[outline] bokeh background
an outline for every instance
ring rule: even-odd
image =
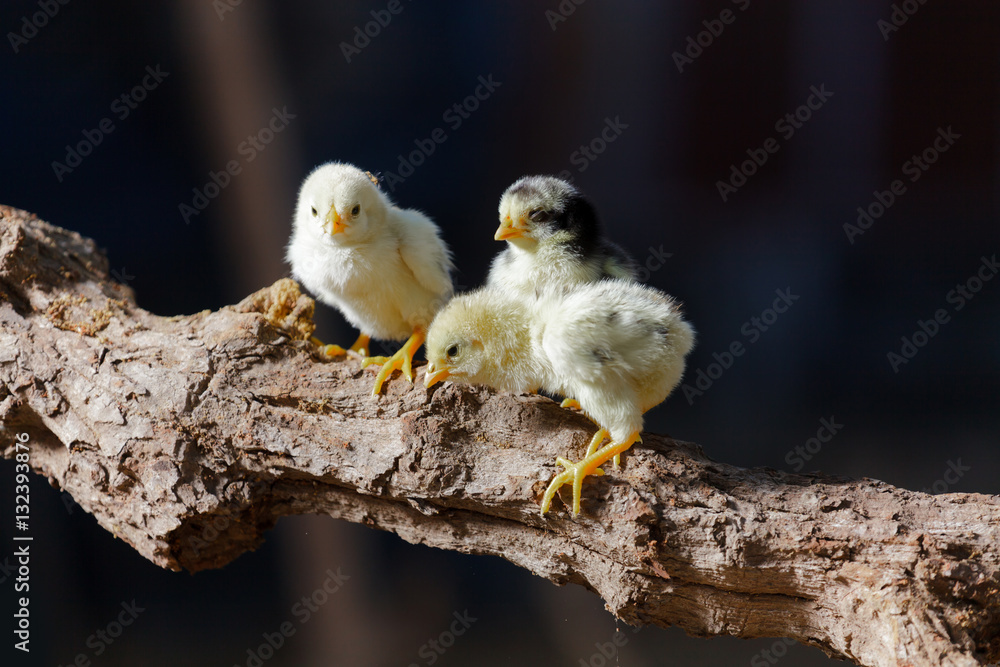
[[[500,245],[492,240],[499,194],[523,173],[567,173],[600,209],[609,235],[648,267],[646,281],[681,298],[700,335],[686,382],[702,371],[717,376],[701,395],[679,393],[648,415],[647,428],[701,443],[713,458],[740,465],[815,470],[942,492],[1000,493],[1000,279],[987,280],[960,311],[948,294],[1000,251],[997,189],[1000,182],[1000,5],[992,1],[907,0],[894,5],[864,0],[813,1],[437,3],[368,1],[49,2],[6,0],[0,8],[0,200],[96,239],[144,308],[168,315],[221,307],[289,273],[283,259],[298,182],[316,165],[336,158],[389,176],[397,204],[422,209],[435,218],[456,255],[458,286],[478,286]],[[693,639],[676,629],[630,629],[614,620],[597,597],[578,587],[557,588],[499,559],[442,552],[322,516],[282,520],[261,549],[219,570],[193,575],[161,571],[102,529],[68,498],[34,479],[33,650],[27,657],[5,643],[3,664],[68,665],[82,654],[96,665],[246,665],[263,636],[290,620],[298,630],[264,665],[602,665],[597,645],[625,633],[617,665],[770,665],[763,651],[784,665],[827,665],[820,651],[775,640]],[[0,463],[0,574],[5,624],[14,603],[9,565],[13,464]],[[906,364],[893,368],[887,357],[942,307],[951,318]],[[290,610],[338,568],[351,579],[304,624]],[[780,148],[724,200],[717,185],[771,137]],[[145,611],[99,656],[92,636],[133,600]],[[907,189],[859,236],[844,231],[897,178]],[[97,127],[107,117],[114,128],[69,173],[53,165]],[[914,182],[904,164],[950,128],[957,137]],[[181,211],[233,159],[242,170],[194,216]],[[442,655],[426,645],[465,612],[476,621]],[[318,318],[322,338],[349,343],[354,335],[337,314],[323,307]],[[806,460],[794,452],[816,435],[824,418],[844,425]],[[767,314],[778,289],[799,297],[777,320]],[[390,20],[355,51],[344,51],[375,17]],[[709,367],[736,340],[747,350],[726,369]],[[438,127],[447,135],[431,154],[409,156]],[[776,122],[797,111],[805,120],[790,133]],[[833,95],[806,111],[813,86]],[[278,111],[282,131],[260,134]],[[473,99],[481,76],[496,83]]]

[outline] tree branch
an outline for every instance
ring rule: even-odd
[[[697,446],[650,434],[626,456],[623,468],[585,484],[584,513],[574,520],[558,501],[545,519],[539,516],[539,498],[556,469],[555,456],[582,453],[594,426],[540,396],[517,396],[447,385],[428,390],[395,378],[382,398],[369,396],[372,380],[355,359],[325,360],[311,343],[313,302],[287,279],[219,311],[165,319],[136,307],[131,290],[109,279],[107,261],[92,241],[14,209],[0,206],[0,419],[6,430],[4,457],[14,457],[13,431],[30,434],[32,468],[69,493],[105,527],[160,567],[194,571],[222,566],[262,542],[262,535],[284,514],[320,513],[394,532],[408,541],[464,552],[500,556],[558,584],[578,583],[599,594],[616,616],[632,624],[678,625],[694,636],[791,637],[862,665],[981,665],[1000,660],[1000,497],[973,494],[925,495],[878,482],[738,468],[709,460]]]

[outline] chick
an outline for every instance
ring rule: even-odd
[[[526,176],[515,182],[502,195],[499,206],[500,225],[493,238],[507,241],[508,247],[494,258],[487,281],[488,285],[512,290],[527,297],[540,288],[561,287],[608,278],[635,279],[637,268],[634,262],[621,248],[601,236],[601,225],[593,205],[568,182],[551,176]]]
[[[537,291],[595,281],[605,278],[636,279],[637,265],[620,247],[601,236],[601,225],[594,206],[568,182],[551,176],[525,176],[514,183],[502,195],[499,207],[500,225],[493,237],[497,240],[507,240],[509,246],[494,259],[487,281],[489,286],[513,290],[528,299]],[[577,400],[567,397],[560,405],[567,408],[581,408]]]
[[[424,340],[428,324],[452,293],[450,253],[433,221],[418,211],[397,208],[377,186],[372,176],[349,164],[332,162],[317,167],[301,185],[287,257],[295,277],[323,302],[337,308],[361,334],[351,349],[365,356],[361,365],[382,364],[372,392],[377,395],[393,370],[400,369],[412,383],[412,357]],[[407,341],[392,357],[367,357],[369,338]],[[327,352],[345,351],[338,346],[327,346]]]
[[[509,292],[487,288],[454,298],[437,316],[428,331],[426,387],[447,378],[463,383],[488,385],[497,389],[518,392],[542,390],[576,397],[586,414],[600,426],[581,461],[574,463],[560,457],[556,461],[566,469],[553,479],[543,497],[541,509],[543,516],[561,485],[573,483],[573,515],[579,514],[582,480],[590,474],[603,474],[599,466],[628,449],[639,437],[645,412],[663,401],[680,382],[687,356],[694,344],[694,330],[682,317],[678,306],[669,296],[653,288],[624,280],[606,280],[548,292],[529,302]],[[605,437],[612,442],[600,448]]]

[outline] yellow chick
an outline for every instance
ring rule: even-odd
[[[325,303],[338,309],[361,334],[351,349],[365,357],[361,365],[381,364],[372,394],[378,395],[385,380],[399,368],[412,383],[412,357],[424,341],[426,330],[437,311],[452,295],[450,251],[440,237],[438,227],[420,211],[397,208],[369,174],[350,164],[332,162],[317,167],[302,183],[286,257],[296,278]],[[392,357],[367,357],[370,338],[407,341]],[[328,354],[345,352],[340,346],[326,346]]]
[[[574,463],[560,457],[556,461],[566,469],[552,480],[543,498],[541,509],[543,516],[561,485],[573,484],[573,514],[578,515],[583,478],[592,474],[603,474],[599,466],[621,454],[639,439],[645,412],[663,401],[680,382],[687,356],[694,344],[694,332],[671,297],[653,288],[624,280],[606,280],[548,292],[528,302],[509,292],[487,288],[456,297],[438,313],[428,332],[427,353],[429,363],[424,381],[428,387],[447,378],[457,382],[488,385],[500,390],[519,392],[542,390],[576,396],[585,413],[600,426],[582,459]],[[612,442],[600,447],[607,436]]]

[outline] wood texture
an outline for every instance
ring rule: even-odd
[[[325,359],[311,343],[313,301],[286,279],[220,311],[175,317],[159,317],[137,307],[131,290],[109,279],[107,261],[93,242],[15,209],[0,207],[0,419],[4,457],[14,455],[12,431],[31,434],[31,465],[142,555],[164,568],[195,571],[222,566],[259,543],[281,515],[316,512],[394,532],[408,541],[468,553],[498,555],[558,584],[579,583],[601,596],[610,611],[631,624],[676,625],[697,636],[791,637],[862,665],[984,665],[1000,661],[1000,497],[971,494],[925,495],[871,480],[850,480],[731,466],[709,460],[698,446],[647,433],[625,458],[623,468],[585,483],[583,513],[574,520],[558,499],[544,519],[538,505],[559,455],[580,455],[595,427],[541,396],[517,396],[444,384],[427,391],[396,376],[380,398],[369,396],[374,372],[363,372],[355,358]]]

